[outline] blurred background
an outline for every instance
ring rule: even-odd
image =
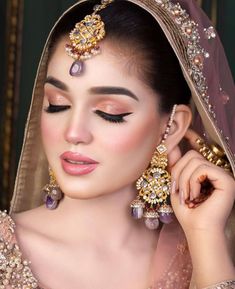
[[[0,0],[0,103],[0,209],[7,209],[10,201],[14,185],[14,181],[23,138],[24,128],[31,97],[31,93],[39,59],[45,41],[48,33],[57,17],[68,7],[77,2],[73,0]],[[194,0],[198,2],[210,18],[217,29],[224,45],[227,56],[235,79],[235,19],[234,15],[235,7],[235,0]]]

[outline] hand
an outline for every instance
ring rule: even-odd
[[[174,212],[177,218],[184,230],[186,234],[196,230],[219,231],[224,230],[227,219],[232,209],[235,197],[235,182],[232,176],[223,169],[207,161],[201,154],[194,150],[191,150],[182,157],[178,146],[169,155],[169,166],[172,177],[172,189],[171,200]],[[194,149],[198,148],[195,141],[199,136],[194,131],[188,130],[185,136]],[[206,183],[210,193],[206,195],[202,193],[202,188],[205,184]]]

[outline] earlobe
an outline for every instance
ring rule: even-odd
[[[168,151],[169,152],[177,146],[183,138],[192,121],[192,113],[190,108],[186,105],[178,105],[175,112],[174,119],[171,126],[167,139],[165,141],[166,146]]]

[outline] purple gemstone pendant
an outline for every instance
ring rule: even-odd
[[[84,67],[84,63],[82,61],[78,60],[77,60],[72,63],[74,64],[72,64],[70,69],[69,72],[71,76],[75,76],[75,77],[79,76],[83,73]]]
[[[133,201],[132,202],[130,208],[131,206],[131,214],[134,219],[141,219],[143,215],[144,205],[144,204],[141,200],[137,199]]]
[[[58,205],[58,201],[56,200],[52,200],[54,199],[50,197],[52,196],[47,195],[46,198],[46,207],[51,210],[57,209],[56,208]]]
[[[136,219],[141,219],[143,215],[143,207],[132,207],[131,210],[132,208],[131,213],[133,218]]]
[[[167,224],[171,223],[173,220],[173,214],[171,213],[167,213],[161,212],[163,213],[159,213],[159,218],[162,223]]]
[[[160,207],[158,211],[159,215],[160,221],[165,224],[168,224],[172,222],[174,218],[173,210],[171,206],[166,204],[164,204],[164,205]]]

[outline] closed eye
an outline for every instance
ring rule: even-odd
[[[98,110],[97,110],[94,112],[105,120],[113,123],[122,123],[126,121],[124,118],[124,117],[129,115],[133,113],[131,112],[120,114],[109,114],[105,112]]]
[[[54,105],[49,103],[49,106],[45,108],[45,111],[49,113],[53,113],[60,112],[64,111],[70,108],[70,106],[68,105]]]

